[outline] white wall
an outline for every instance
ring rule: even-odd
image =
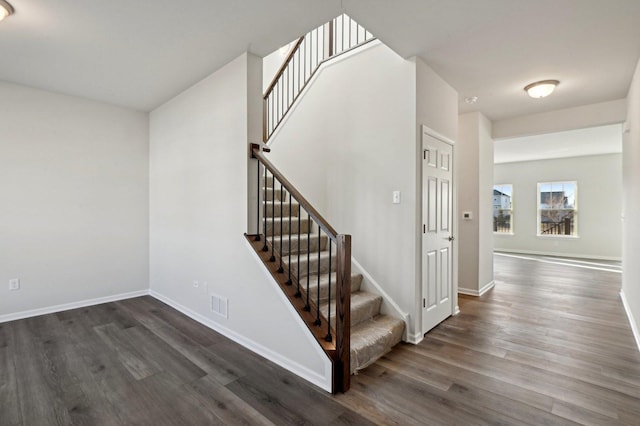
[[[148,288],[148,114],[77,98],[0,82],[0,218],[0,321],[58,310],[101,299],[115,298]],[[8,279],[20,278],[20,291],[8,291]]]
[[[459,153],[457,157],[458,213],[459,229],[458,240],[459,272],[458,281],[459,291],[467,294],[478,295],[490,288],[493,282],[493,254],[492,215],[493,159],[493,141],[491,137],[491,122],[481,113],[476,112],[459,115]],[[463,220],[464,212],[471,212],[471,220]]]
[[[616,154],[497,164],[494,179],[496,184],[513,184],[513,223],[514,235],[494,234],[495,249],[512,251],[610,259],[620,259],[622,252],[622,226],[621,221],[622,189],[621,154]],[[537,236],[537,182],[577,181],[578,189],[578,238]]]
[[[640,348],[640,264],[637,257],[640,252],[640,215],[636,212],[640,211],[640,61],[634,75],[628,96],[628,113],[626,126],[629,131],[625,135],[623,141],[623,185],[624,189],[623,256],[623,296],[639,348]]]
[[[457,95],[448,85],[424,65],[422,71],[417,71],[415,60],[406,61],[378,41],[345,58],[330,62],[323,68],[273,139],[270,158],[319,210],[339,232],[352,234],[353,257],[412,319],[409,332],[414,333],[420,321],[416,311],[416,289],[419,285],[417,244],[419,201],[417,162],[419,126],[425,124],[444,135],[456,138]],[[417,74],[421,75],[419,83],[424,93],[419,104],[416,100]],[[395,189],[401,192],[401,204],[392,204],[392,193]],[[420,117],[425,123],[417,123],[416,117]],[[447,115],[454,107],[456,112]]]
[[[291,307],[247,244],[242,233],[247,232],[247,178],[248,138],[255,137],[256,124],[252,122],[253,102],[260,102],[261,60],[245,53],[221,69],[152,112],[150,118],[150,277],[152,293],[196,318],[326,389],[330,387],[330,362]],[[225,319],[212,312],[210,306],[210,294],[227,297],[229,301],[229,318]],[[199,288],[193,286],[193,280],[199,281]]]

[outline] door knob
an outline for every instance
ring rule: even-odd
[[[447,241],[451,241],[450,242],[454,240],[454,237],[453,236],[449,236],[447,239],[449,240]]]

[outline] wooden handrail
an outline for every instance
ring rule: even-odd
[[[252,155],[260,160],[260,161],[297,201],[325,233],[335,242],[338,234],[335,230],[320,214],[311,204],[284,176],[264,155],[259,144],[251,144]]]
[[[267,98],[273,89],[279,79],[284,72],[300,45],[304,40],[305,36],[301,36],[297,41],[293,48],[290,51],[288,55],[285,59],[283,63],[276,73],[270,84],[263,94],[263,100]]]

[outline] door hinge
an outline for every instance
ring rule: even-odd
[[[427,225],[423,224],[423,233],[426,233],[426,226]]]
[[[427,299],[423,298],[423,308],[426,308],[426,300]]]

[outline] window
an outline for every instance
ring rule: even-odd
[[[513,234],[512,210],[513,188],[512,184],[502,184],[500,185],[494,185],[493,192],[493,230],[497,233]]]
[[[577,236],[577,182],[547,182],[543,183],[538,183],[538,236]]]

